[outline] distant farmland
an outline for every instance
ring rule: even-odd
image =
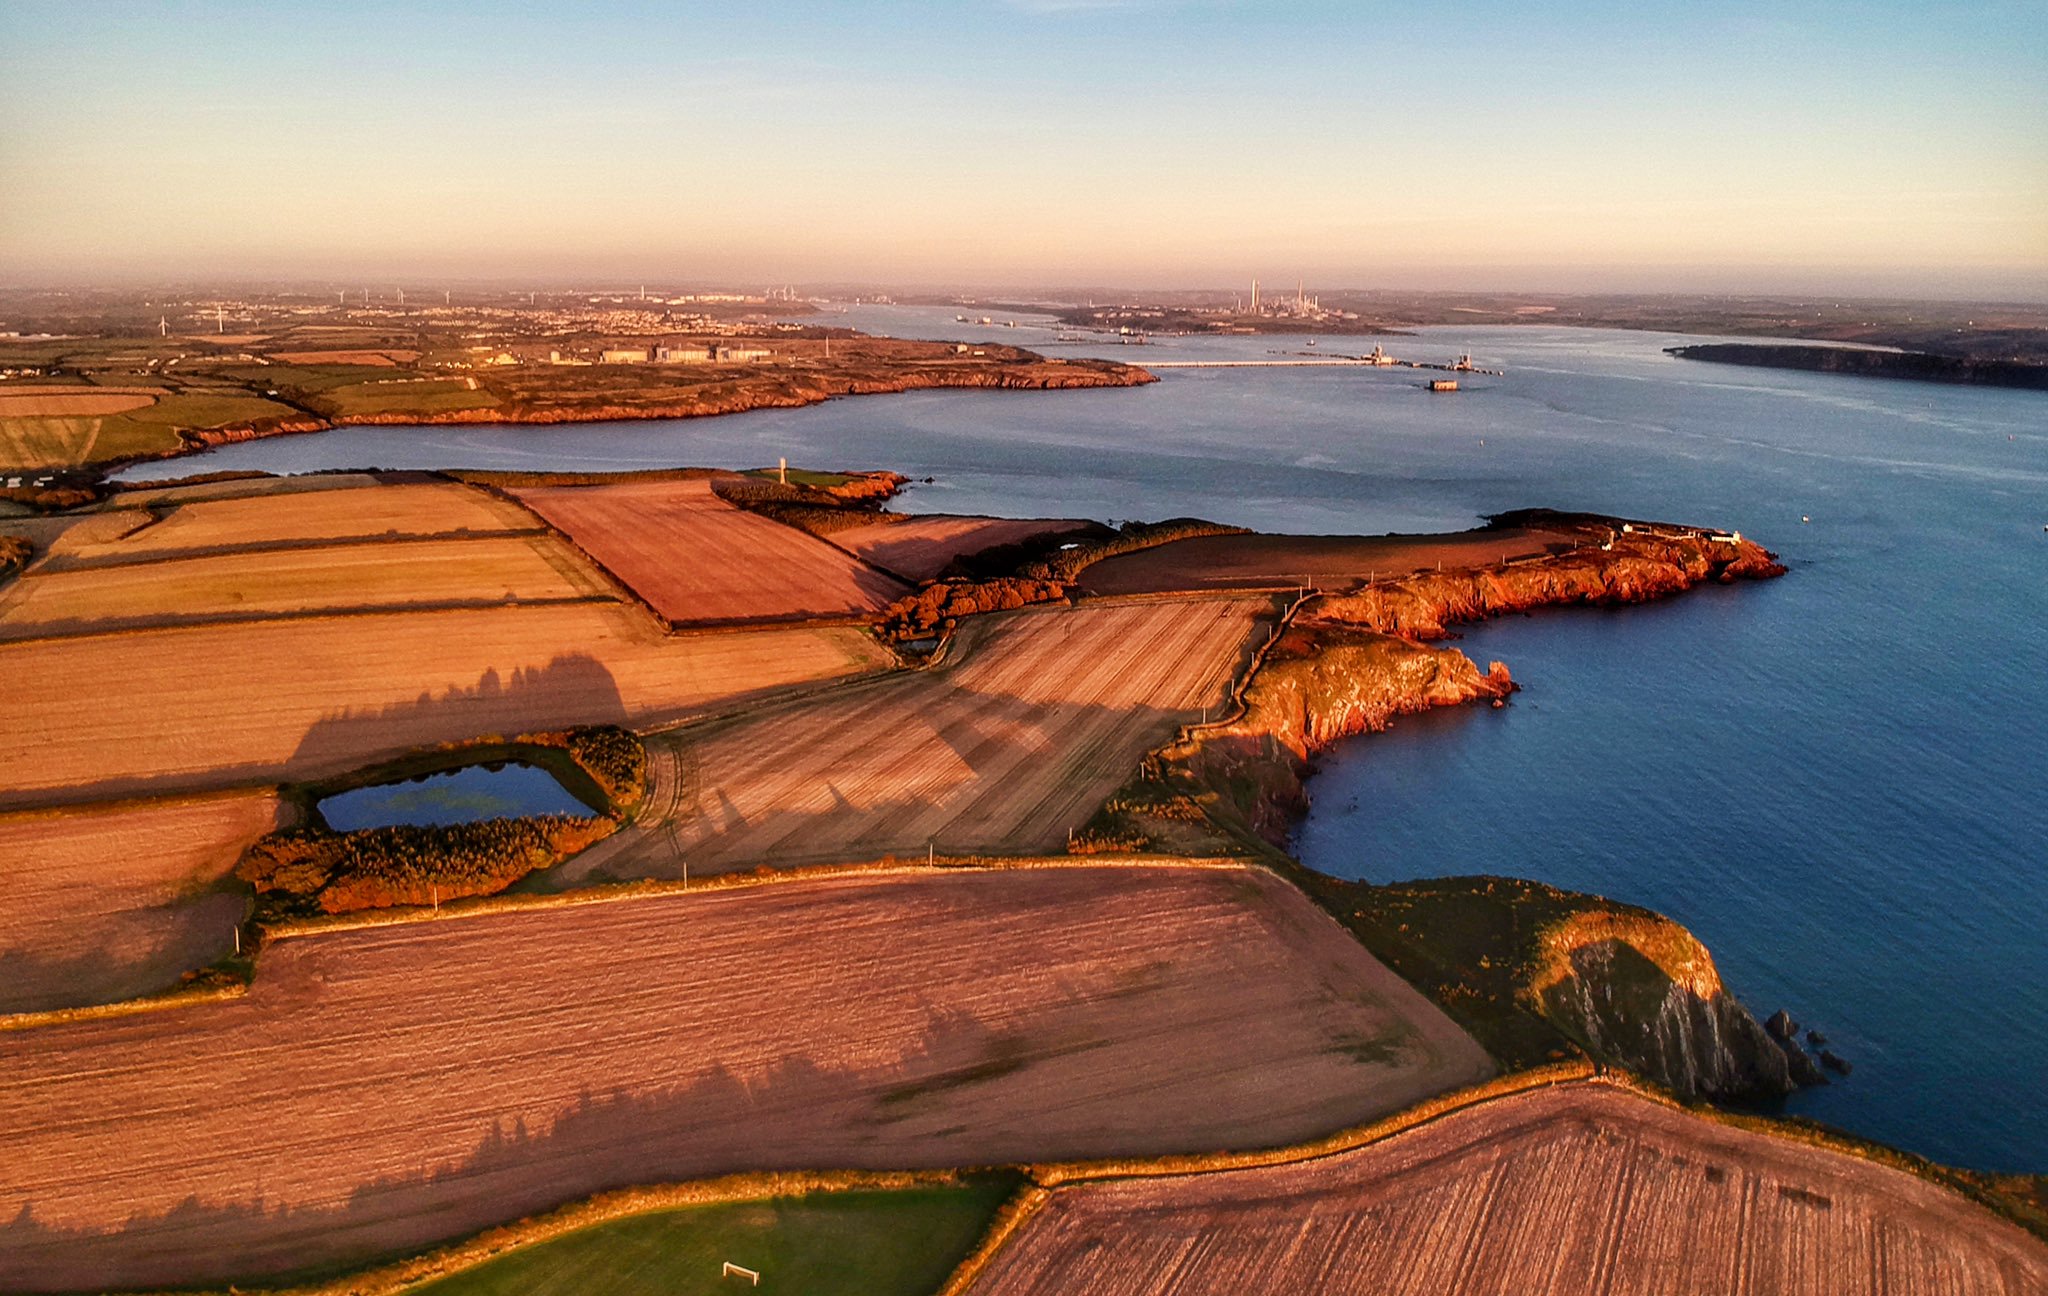
[[[1080,1184],[1062,1189],[999,1251],[971,1290],[972,1296],[1042,1296],[1084,1290],[1132,1296],[1235,1296],[1247,1292],[1510,1294],[1881,1293],[1891,1296],[1968,1292],[2014,1296],[2048,1290],[2048,1247],[1968,1200],[1900,1171],[1777,1137],[1732,1129],[1599,1084],[1584,1084],[1497,1099],[1354,1151],[1278,1167]]]
[[[860,875],[410,923],[281,940],[268,948],[246,999],[37,1029],[9,1036],[0,1100],[0,1287],[35,1291],[216,1282],[414,1248],[613,1186],[757,1169],[935,1167],[1281,1145],[1365,1120],[1490,1073],[1479,1047],[1290,886],[1265,872],[1223,866],[1072,866]]]
[[[1198,599],[1050,608],[975,619],[962,628],[955,664],[870,684],[838,695],[653,740],[677,749],[683,768],[681,802],[674,824],[607,849],[604,870],[612,876],[673,875],[685,855],[693,869],[717,870],[757,863],[866,858],[892,851],[1052,851],[1131,773],[1137,760],[1181,724],[1222,703],[1229,680],[1246,662],[1266,600]],[[560,869],[562,882],[578,880],[590,866]]]
[[[515,489],[511,493],[557,527],[674,626],[803,619],[863,620],[907,591],[903,583],[807,533],[738,509],[713,493],[710,481],[702,478]]]

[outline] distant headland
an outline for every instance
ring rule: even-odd
[[[1944,355],[1912,351],[1870,349],[1811,344],[1711,343],[1666,348],[1667,353],[1681,358],[1731,364],[1933,382],[2048,390],[2048,364],[2023,360]]]

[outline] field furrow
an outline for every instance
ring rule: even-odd
[[[42,1028],[10,1037],[0,1076],[0,1287],[41,1290],[224,1281],[418,1246],[615,1185],[770,1168],[939,1166],[1284,1144],[1358,1122],[1488,1073],[1478,1046],[1284,882],[1256,869],[1126,865],[862,875],[403,924],[274,942],[247,998],[176,1011]],[[1358,1032],[1392,1031],[1413,1041],[1394,1058],[1361,1063],[1341,1043]]]
[[[1127,777],[1143,754],[1225,697],[1229,681],[1247,658],[1265,601],[1200,599],[1039,609],[980,619],[963,630],[953,664],[655,741],[682,745],[695,779],[673,822],[656,832],[649,824],[596,864],[569,863],[554,881],[567,886],[595,877],[668,876],[681,871],[671,841],[697,870],[924,852],[1041,852],[1054,850]]]
[[[716,496],[707,478],[513,489],[510,493],[554,526],[674,625],[805,619],[856,620],[873,615],[907,590],[903,583],[807,533],[741,510]]]
[[[0,814],[0,1013],[36,1011],[115,1001],[169,988],[185,972],[228,954],[247,902],[244,891],[228,881],[242,848],[278,823],[278,799],[268,790],[177,800],[84,807],[58,812]]]
[[[1084,1183],[1062,1188],[999,1252],[971,1289],[973,1296],[1038,1296],[1082,1290],[1184,1296],[1262,1291],[1510,1296],[1579,1293],[1763,1292],[2015,1295],[2048,1290],[2048,1246],[1958,1195],[1903,1172],[1846,1154],[1703,1120],[1603,1084],[1587,1083],[1499,1098],[1359,1149],[1312,1161],[1212,1174]]]

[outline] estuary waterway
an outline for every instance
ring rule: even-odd
[[[1728,983],[1761,1014],[1781,1006],[1827,1034],[1855,1074],[1792,1100],[1791,1109],[1959,1165],[2048,1171],[2048,684],[2048,396],[1728,367],[1668,358],[1661,348],[1697,338],[1534,327],[1425,330],[1415,337],[1316,339],[1315,354],[1369,349],[1438,362],[1464,352],[1507,375],[1473,379],[1456,395],[1429,394],[1416,370],[1257,368],[1171,370],[1148,388],[1046,393],[923,392],[705,420],[512,428],[355,428],[248,443],[128,474],[161,477],[211,470],[442,467],[617,469],[664,465],[889,467],[932,480],[905,495],[906,509],[1121,518],[1197,515],[1279,532],[1368,532],[1459,529],[1496,510],[1542,505],[1737,527],[1781,553],[1788,577],[1624,611],[1557,613],[1473,629],[1460,646],[1480,661],[1506,660],[1524,689],[1511,707],[1421,716],[1334,752],[1310,786],[1316,803],[1296,842],[1304,862],[1329,872],[1378,880],[1483,872],[1517,874],[1650,906],[1683,921],[1713,949]],[[952,310],[855,306],[833,320],[877,332],[1022,345],[1131,360],[1269,359],[1312,350],[1301,336],[1063,344],[1045,320],[1008,312],[1022,327],[959,325]]]

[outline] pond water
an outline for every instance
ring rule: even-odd
[[[338,832],[397,825],[442,826],[494,819],[543,815],[590,816],[591,809],[569,792],[549,771],[521,762],[506,762],[495,766],[473,765],[399,781],[362,787],[321,798],[317,807],[322,817]]]

